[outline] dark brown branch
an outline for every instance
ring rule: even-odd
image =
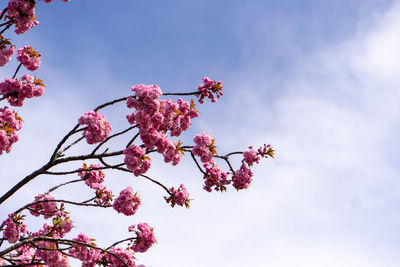
[[[19,182],[6,193],[0,198],[0,205],[17,191],[25,185],[36,177],[43,173],[47,170],[51,168],[54,165],[50,163],[47,163],[39,169],[27,176]]]
[[[8,7],[7,7],[3,9],[0,15],[0,21],[7,12],[8,10]]]
[[[113,247],[119,244],[124,242],[134,240],[138,238],[135,237],[130,237],[132,238],[127,238],[116,242],[107,248],[105,249],[108,250]]]
[[[83,171],[87,171],[98,170],[114,168],[123,166],[124,164],[125,163],[121,163],[121,164],[105,166],[105,167],[90,168],[84,169],[79,169],[71,171],[59,172],[51,172],[47,171],[44,173],[42,174],[53,175],[65,175],[82,172]],[[77,181],[81,181],[83,180],[79,180]]]
[[[105,206],[100,205],[96,204],[86,203],[96,199],[94,198],[81,202],[77,202],[66,200],[49,199],[45,200],[40,200],[29,203],[14,212],[16,214],[17,214],[25,209],[30,208],[30,206],[41,203],[50,202],[55,202],[60,203],[58,202],[69,204],[78,206],[95,207],[99,207],[106,208],[111,207],[111,205]]]
[[[0,35],[1,35],[8,29],[13,25],[13,23],[9,23],[1,32],[0,30]],[[10,22],[14,22],[12,19]]]
[[[68,133],[63,138],[59,143],[53,153],[50,159],[51,164],[53,162],[54,162],[58,155],[58,152],[62,146],[71,135],[73,135],[78,128],[79,126],[79,124],[76,124],[72,130]]]
[[[170,191],[166,186],[159,182],[153,179],[148,176],[142,174],[139,176],[141,176],[147,179],[160,186],[170,195],[171,195],[171,192]]]
[[[114,253],[111,252],[106,249],[103,249],[93,245],[78,241],[65,239],[57,239],[49,237],[41,236],[37,237],[34,237],[26,239],[18,243],[17,243],[2,251],[0,251],[0,256],[1,256],[5,255],[26,244],[30,244],[33,242],[40,241],[44,241],[53,242],[59,244],[67,245],[72,246],[73,244],[82,245],[91,248],[97,249],[105,253],[107,253],[115,257],[121,261],[125,266],[128,266],[119,256]],[[40,249],[42,249],[42,247],[36,246]]]
[[[54,165],[55,165],[66,162],[74,161],[78,161],[90,159],[99,159],[105,157],[111,157],[115,156],[122,155],[124,150],[114,152],[110,153],[95,154],[96,155],[89,154],[85,155],[73,156],[64,158],[60,158],[54,161]]]
[[[164,93],[161,95],[174,95],[178,96],[189,95],[194,95],[201,94],[201,92],[197,91],[193,92],[183,93]]]
[[[83,136],[79,138],[63,149],[58,152],[59,155],[61,155],[70,148],[74,145],[78,143],[83,139],[84,139],[84,136]]]
[[[127,143],[126,148],[127,148],[134,142],[139,135],[139,133],[138,133]]]
[[[205,175],[206,175],[206,172],[202,169],[194,155],[192,151],[188,151],[186,152],[190,152],[192,158],[196,164],[199,170]]]
[[[13,80],[15,78],[22,65],[22,63],[20,63],[17,68],[12,78]]]
[[[114,104],[120,102],[127,100],[130,97],[128,96],[126,97],[121,98],[108,102],[103,104],[95,108],[94,111],[97,112],[97,111],[106,107]]]

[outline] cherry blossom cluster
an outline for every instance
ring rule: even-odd
[[[226,191],[226,185],[230,184],[231,181],[228,179],[228,175],[225,171],[224,173],[218,166],[217,167],[214,160],[210,161],[212,162],[207,162],[203,164],[205,171],[204,180],[205,178],[205,184],[203,188],[205,190],[209,192],[210,192],[214,189],[216,191]]]
[[[15,51],[16,47],[16,46],[11,44],[11,43],[8,39],[2,38],[4,37],[0,35],[0,67],[4,66],[10,61],[11,57]]]
[[[30,206],[30,213],[35,216],[38,216],[43,215],[45,219],[46,219],[50,218],[54,216],[58,210],[57,207],[57,203],[53,201],[49,201],[47,202],[40,202]],[[35,202],[39,201],[54,200],[55,198],[49,194],[43,195],[44,194],[40,194],[35,197]]]
[[[67,252],[73,257],[78,259],[82,262],[82,266],[95,266],[98,261],[102,259],[101,251],[98,249],[92,247],[88,247],[84,245],[73,243],[71,248]],[[93,242],[95,240],[90,238],[89,237],[86,233],[81,233],[76,237],[71,240],[81,242],[86,244],[95,245]]]
[[[23,64],[28,70],[33,71],[37,70],[40,66],[41,60],[40,61],[41,54],[36,51],[30,46],[25,46],[22,48],[18,49],[17,54],[17,60]]]
[[[47,265],[45,266],[54,267],[68,267],[69,265],[69,261],[67,256],[63,254],[62,253],[61,251],[57,250],[57,243],[48,241],[40,241],[37,245],[38,249],[36,251],[36,256],[43,260],[43,262]]]
[[[82,133],[86,140],[88,144],[93,144],[101,142],[105,140],[108,136],[111,131],[111,124],[107,121],[105,116],[94,111],[91,111],[84,114],[79,118],[78,123],[82,125],[86,126]]]
[[[120,194],[115,200],[113,204],[113,208],[119,213],[122,213],[127,216],[130,216],[135,214],[137,210],[141,203],[141,201],[137,194],[138,193],[134,193],[132,187],[128,186],[128,187],[121,191]]]
[[[202,103],[204,102],[204,98],[207,97],[212,100],[210,101],[212,102],[216,102],[218,97],[219,98],[223,95],[222,88],[222,83],[221,81],[217,82],[212,80],[207,77],[203,77],[203,84],[198,85],[198,92],[201,92],[197,95],[199,98],[199,102]]]
[[[42,229],[34,233],[29,233],[33,236],[48,236],[56,238],[62,238],[68,233],[72,230],[73,226],[72,222],[68,214],[69,213],[64,210],[64,205],[62,202],[61,205],[57,212],[56,212],[52,218],[52,224],[54,225],[50,225],[46,223],[43,224]]]
[[[25,264],[29,265],[32,261],[32,259],[35,255],[35,249],[31,247],[27,246],[23,246],[16,249],[14,254],[10,255],[12,258],[14,260],[20,264],[22,265]],[[2,266],[6,265],[6,264],[0,257],[0,266]]]
[[[13,144],[18,140],[18,136],[16,132],[22,128],[22,119],[12,110],[7,107],[3,107],[5,108],[0,108],[0,156],[5,150],[8,154],[10,152]]]
[[[18,35],[24,33],[39,23],[36,19],[35,7],[36,5],[35,1],[17,0],[10,0],[8,3],[7,17],[14,21],[15,27],[15,31]]]
[[[215,139],[212,139],[211,135],[206,133],[200,133],[202,134],[197,134],[194,138],[195,145],[192,150],[193,154],[200,157],[200,158],[203,163],[212,161],[215,154],[216,155],[217,154],[215,148],[216,148],[214,144]]]
[[[35,9],[36,5],[36,0],[10,0],[8,3],[7,17],[15,26],[15,32],[18,34],[22,34],[35,26],[39,23],[36,19],[36,13]],[[52,0],[41,0],[47,3],[54,1]],[[71,0],[63,0],[63,2],[68,2]]]
[[[105,187],[96,190],[96,197],[94,201],[97,204],[101,206],[107,206],[111,205],[112,199],[113,201],[113,196],[112,191],[108,189]]]
[[[78,170],[83,170],[77,174],[84,180],[86,185],[93,189],[102,189],[105,187],[102,184],[104,180],[105,176],[104,172],[100,169],[95,169],[97,168],[101,168],[102,166],[98,164],[90,164],[89,168],[84,162],[83,167]]]
[[[137,231],[135,227],[135,225],[131,225],[128,229],[129,229],[129,232],[135,232],[137,236],[131,248],[133,251],[142,253],[147,251],[153,244],[157,242],[153,230],[155,229],[151,227],[146,223],[139,223],[137,226]]]
[[[138,124],[139,128],[139,133],[144,145],[150,150],[156,147],[158,152],[163,154],[165,163],[172,162],[172,165],[177,165],[181,160],[183,152],[180,148],[180,142],[177,143],[168,139],[166,134],[169,132],[171,136],[179,136],[184,131],[188,129],[191,124],[191,119],[195,118],[199,115],[192,100],[191,103],[180,99],[176,102],[170,99],[162,100],[157,99],[162,95],[161,89],[156,85],[144,85],[142,84],[131,87],[135,93],[135,97],[129,97],[127,101],[127,107],[136,109],[132,114],[128,114],[127,118],[130,124]]]
[[[109,249],[110,254],[108,252],[105,256],[106,260],[110,263],[109,267],[118,267],[123,266],[136,267],[134,260],[135,259],[134,254],[131,250],[113,247]],[[114,254],[119,257],[118,258],[113,255]],[[121,261],[122,259],[123,263],[122,265]]]
[[[269,156],[274,157],[274,151],[270,145],[261,147],[256,151],[250,146],[248,150],[243,152],[243,160],[240,168],[232,173],[232,180],[228,179],[228,173],[222,171],[215,163],[214,156],[217,155],[216,148],[214,144],[214,139],[207,133],[196,134],[194,138],[195,145],[192,149],[193,154],[200,157],[201,160],[205,169],[204,176],[205,184],[203,188],[210,193],[213,189],[216,191],[226,191],[226,186],[232,182],[233,187],[238,190],[247,189],[251,183],[253,174],[250,168],[254,163],[259,163],[260,157],[265,157]]]
[[[175,205],[184,206],[185,204],[185,207],[189,208],[190,204],[189,194],[184,185],[182,183],[178,189],[173,188],[175,187],[170,188],[171,195],[168,197],[164,197],[167,203],[171,203],[171,206],[174,207]]]
[[[92,164],[91,163],[89,167],[85,162],[82,169],[80,167],[78,174],[81,178],[81,179],[85,181],[85,184],[91,188],[96,190],[96,196],[94,202],[100,206],[110,206],[113,199],[112,191],[106,188],[107,187],[103,184],[105,177],[105,173],[101,170],[102,166],[98,164]]]
[[[38,97],[44,93],[44,86],[43,82],[35,77],[25,74],[20,80],[14,79],[6,78],[4,82],[0,83],[0,92],[5,98],[7,95],[7,100],[11,106],[23,106],[25,98],[29,98]]]
[[[251,171],[243,162],[239,170],[236,170],[232,178],[233,184],[233,188],[234,186],[237,190],[246,189],[248,188],[252,180],[253,173]]]
[[[3,231],[3,238],[7,240],[10,243],[16,243],[19,239],[21,234],[25,234],[27,232],[27,228],[25,224],[22,223],[22,221],[23,217],[19,217],[12,213],[13,214],[9,214],[7,219],[2,223],[0,227]]]
[[[265,145],[264,143],[264,147],[260,147],[256,152],[250,145],[249,150],[243,152],[243,157],[242,164],[239,170],[235,171],[232,178],[233,186],[238,190],[247,189],[251,183],[253,174],[250,168],[254,163],[259,163],[260,157],[268,157],[266,156],[274,157],[274,151],[270,145]]]
[[[125,158],[124,161],[130,171],[132,171],[135,176],[138,176],[147,172],[151,165],[151,160],[152,159],[147,156],[146,155],[146,149],[143,148],[138,146],[132,145],[127,148],[124,151]]]

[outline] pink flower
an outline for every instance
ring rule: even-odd
[[[227,177],[227,173],[223,172],[218,166],[216,166],[214,162],[209,163],[207,162],[203,165],[206,170],[206,174],[204,175],[205,183],[204,187],[202,188],[206,190],[206,191],[211,192],[214,186],[214,190],[219,191],[226,191],[226,189],[225,185],[229,184],[230,182]]]
[[[72,248],[70,248],[68,252],[71,256],[80,260],[81,260],[83,265],[91,265],[89,264],[95,265],[101,258],[100,250],[82,245],[74,243],[72,243]],[[90,239],[86,233],[81,233],[75,238],[73,238],[73,241],[76,241],[84,243],[93,245],[93,239]]]
[[[260,158],[256,151],[255,151],[250,145],[249,150],[243,152],[244,162],[246,162],[247,163],[249,167],[253,165],[253,163],[259,163]]]
[[[120,259],[109,253],[106,253],[105,257],[108,262],[112,263],[108,266],[113,267],[121,267],[123,266],[136,267],[134,260],[135,258],[133,253],[131,250],[112,247],[109,251],[114,254],[118,256]],[[122,260],[123,262],[120,261]]]
[[[16,46],[11,44],[7,39],[2,39],[0,36],[0,66],[5,66],[10,60],[15,50]]]
[[[46,264],[46,266],[53,267],[67,267],[69,266],[69,262],[67,256],[63,255],[60,251],[56,250],[53,249],[57,247],[55,242],[44,241],[40,241],[37,245],[36,256],[43,260]],[[39,249],[42,248],[44,249]]]
[[[127,188],[121,191],[119,196],[114,202],[113,207],[118,213],[122,213],[127,216],[130,216],[135,214],[141,202],[140,198],[137,195],[137,193],[133,193],[133,191],[132,187],[128,186]]]
[[[56,213],[58,211],[56,202],[42,202],[29,206],[30,210],[31,208],[30,212],[32,215],[37,216],[44,215],[44,218],[47,219],[53,217]],[[56,199],[48,194],[44,195],[40,194],[35,197],[35,202],[38,201],[47,200],[51,200]]]
[[[16,216],[16,215],[12,213],[10,214],[9,214],[7,219],[4,221],[0,227],[0,229],[4,227],[5,227],[3,231],[3,237],[11,243],[15,243],[19,240],[21,232],[22,233],[26,233],[26,225],[22,224]]]
[[[112,191],[103,186],[96,189],[96,199],[93,201],[97,204],[101,206],[107,206],[111,205],[111,202],[113,199]],[[94,185],[93,183],[92,185]]]
[[[198,86],[198,92],[201,92],[196,96],[200,98],[198,102],[203,103],[205,97],[207,97],[212,100],[210,101],[212,102],[216,102],[217,100],[215,96],[212,94],[215,94],[219,99],[223,94],[223,92],[221,92],[222,88],[222,82],[220,81],[218,82],[210,80],[208,77],[203,77],[203,84],[199,85]]]
[[[23,64],[28,70],[33,71],[37,70],[39,67],[41,62],[40,60],[41,54],[37,52],[30,46],[25,46],[22,48],[18,49],[17,54],[17,60]]]
[[[3,107],[5,108],[0,108],[0,156],[3,151],[10,152],[13,144],[18,140],[18,136],[16,132],[22,128],[22,119],[17,115],[15,111],[12,110],[7,107]]]
[[[217,155],[214,144],[214,139],[212,139],[211,135],[210,135],[206,133],[200,133],[202,134],[197,134],[194,138],[195,145],[192,150],[193,154],[199,156],[202,162],[211,162],[213,159],[214,155]]]
[[[179,205],[181,206],[185,205],[188,209],[190,205],[189,193],[182,183],[179,188],[176,190],[175,191],[174,187],[170,188],[171,195],[167,198],[168,197],[164,197],[167,203],[171,203],[171,206],[174,207],[175,205]]]
[[[42,80],[36,78],[25,74],[20,81],[17,79],[12,79],[6,78],[4,82],[0,83],[0,93],[4,96],[8,96],[7,99],[10,105],[15,106],[23,106],[25,98],[31,98],[41,96],[44,92],[44,85]]]
[[[253,175],[253,174],[249,168],[248,169],[244,163],[243,162],[239,170],[235,171],[235,172],[232,178],[233,184],[233,185],[237,190],[246,189],[248,188],[252,180],[251,178]]]
[[[14,25],[15,23],[15,31],[18,35],[24,33],[39,23],[35,20],[36,16],[35,11],[35,1],[17,0],[10,0],[8,3],[7,17],[15,20]]]
[[[135,229],[135,225],[131,225],[129,228],[130,233],[131,232],[135,232],[137,235],[137,237],[134,243],[130,248],[136,252],[146,252],[153,244],[157,242],[155,236],[153,232],[154,228],[150,227],[147,223],[140,223],[136,226],[138,230]]]
[[[150,158],[146,156],[146,150],[143,148],[133,145],[130,146],[124,150],[125,157],[124,161],[127,166],[128,169],[133,172],[135,176],[138,176],[146,172],[147,172],[151,165],[151,160]]]
[[[78,121],[80,125],[84,125],[88,127],[83,131],[83,136],[85,137],[88,144],[93,144],[97,143],[102,142],[106,139],[111,131],[111,127],[110,123],[106,121],[106,117],[105,116],[94,111],[90,111],[90,112],[83,114]]]
[[[78,173],[82,180],[84,180],[86,185],[88,185],[90,188],[97,189],[101,188],[100,184],[104,181],[105,175],[103,171],[99,169],[100,170],[91,170],[89,169],[97,168],[101,168],[102,166],[98,164],[90,164],[89,168],[84,162],[83,167],[79,169],[83,171]]]

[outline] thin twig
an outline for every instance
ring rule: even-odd
[[[17,68],[12,78],[13,80],[15,78],[22,65],[22,63],[20,63]]]
[[[141,176],[149,180],[165,189],[165,192],[166,190],[168,194],[171,195],[171,192],[170,191],[166,186],[159,182],[153,179],[148,176],[142,174],[139,176]]]
[[[101,146],[105,144],[106,142],[115,137],[123,134],[139,126],[137,125],[138,124],[134,125],[120,132],[115,134],[108,137],[102,142],[96,146],[96,147],[92,152],[92,154],[95,154]]]
[[[164,93],[161,95],[174,95],[178,96],[185,95],[194,95],[201,94],[201,92],[197,91],[193,92],[185,93]]]

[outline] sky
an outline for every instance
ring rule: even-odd
[[[215,138],[218,152],[222,154],[270,143],[277,152],[277,158],[264,160],[254,168],[254,179],[248,190],[208,193],[202,189],[202,176],[187,156],[177,167],[166,166],[155,159],[149,174],[169,186],[185,184],[193,200],[189,210],[180,207],[170,208],[163,199],[164,191],[153,184],[129,174],[108,171],[105,184],[116,193],[130,185],[142,196],[142,205],[135,216],[126,217],[109,210],[71,208],[71,216],[76,227],[71,235],[85,232],[97,239],[97,244],[106,246],[127,236],[128,225],[146,222],[155,228],[158,243],[143,254],[137,254],[137,262],[154,267],[242,266],[299,267],[398,267],[400,243],[400,184],[399,178],[400,89],[400,51],[400,2],[384,0],[322,1],[312,0],[148,1],[108,0],[62,2],[57,0],[49,4],[39,3],[37,9],[39,25],[23,36],[8,35],[19,47],[30,44],[43,54],[41,67],[37,74],[47,85],[45,96],[28,101],[19,111],[24,121],[20,136],[11,153],[2,155],[0,159],[0,193],[5,192],[22,178],[45,163],[58,142],[75,124],[80,115],[109,100],[128,95],[133,84],[158,84],[164,92],[187,92],[195,90],[204,75],[224,83],[224,96],[218,102],[199,105],[200,115],[182,138],[187,145],[196,133],[207,132]],[[77,178],[46,176],[33,181],[0,207],[1,218],[52,185]],[[128,126],[124,116],[129,112],[122,103],[105,112],[115,131]],[[80,200],[91,191],[78,184],[59,192],[56,196]],[[12,62],[0,72],[2,78],[11,76],[17,63]],[[83,153],[88,146],[78,146],[73,153]],[[30,219],[39,229],[41,221]],[[240,157],[234,162],[238,168]]]

